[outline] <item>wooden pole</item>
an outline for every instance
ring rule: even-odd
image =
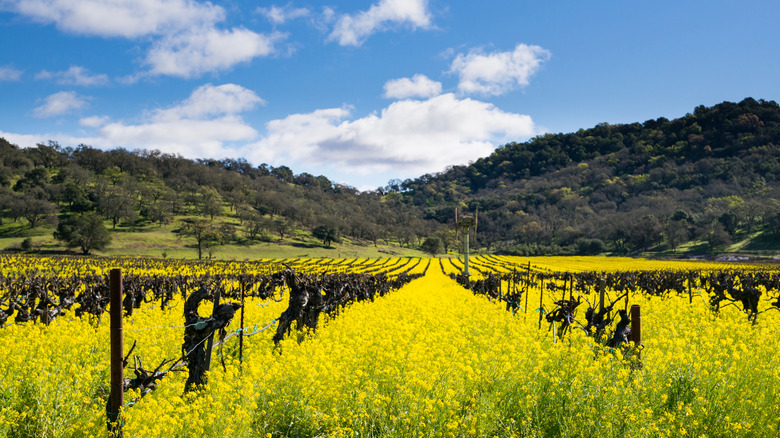
[[[517,273],[516,269],[513,269],[513,274],[509,281],[508,293],[516,294],[517,292]]]
[[[528,296],[530,289],[530,267],[531,265],[529,260],[528,265],[528,269],[526,278],[525,291],[526,296],[525,309],[525,310],[527,314],[528,304]]]
[[[641,306],[636,304],[631,306],[631,311],[630,315],[631,323],[631,341],[638,347],[641,343],[642,338],[641,335]]]
[[[470,229],[467,229],[464,238],[464,273],[467,278],[467,282],[470,278],[469,265],[469,239]]]
[[[599,313],[603,312],[604,308],[605,288],[606,282],[604,279],[600,279],[599,284]]]
[[[43,309],[44,311],[41,315],[41,319],[43,323],[47,326],[51,325],[50,324],[48,300],[48,293],[44,291],[43,305]]]
[[[108,419],[108,429],[111,436],[122,438],[122,427],[118,421],[121,408],[124,404],[123,371],[123,351],[122,290],[122,272],[121,268],[110,270],[110,312],[111,374],[110,392],[107,415]]]
[[[692,304],[692,289],[693,275],[690,271],[688,274],[688,286],[689,300],[689,304]]]
[[[564,301],[566,297],[567,287],[567,279],[565,276],[563,284],[561,301]]]
[[[204,368],[206,371],[210,370],[210,365],[213,345],[214,331],[209,336],[207,342],[205,364]],[[217,286],[213,302],[212,318],[216,311],[218,306],[220,302],[221,293],[221,289]]]

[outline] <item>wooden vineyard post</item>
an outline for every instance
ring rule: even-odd
[[[50,320],[49,315],[50,317],[48,303],[45,303],[43,308],[44,312],[41,315],[41,321],[47,326],[51,325],[50,324]],[[47,298],[48,300],[48,295]]]
[[[567,279],[565,276],[563,284],[561,301],[564,301],[566,297],[567,287]]]
[[[525,311],[527,315],[528,303],[528,296],[530,289],[530,269],[531,265],[529,260],[528,265],[528,269],[526,277],[525,290],[526,299],[525,306]]]
[[[110,339],[111,347],[110,355],[111,361],[110,382],[110,393],[107,410],[108,429],[111,437],[122,437],[122,427],[118,421],[121,408],[124,403],[123,397],[124,393],[123,382],[123,328],[122,313],[123,309],[122,302],[122,272],[121,268],[110,270]]]
[[[638,365],[641,369],[641,351],[640,346],[642,341],[641,330],[641,306],[636,304],[631,306],[630,312],[631,328],[631,341],[634,343],[636,351],[636,358],[640,361]]]
[[[513,271],[511,276],[508,282],[508,294],[511,294],[516,295],[517,291],[517,271],[513,267]]]
[[[641,344],[641,309],[640,305],[635,304],[631,306],[630,318],[631,322],[631,341],[637,345]]]
[[[599,313],[603,312],[604,308],[604,301],[605,291],[606,281],[602,278],[599,282]]]
[[[689,300],[689,304],[692,304],[692,288],[693,276],[691,272],[689,272],[688,275],[688,286]]]
[[[207,345],[205,354],[205,364],[204,368],[206,371],[210,370],[210,366],[213,346],[214,332],[212,332],[209,336],[207,341]],[[213,304],[212,317],[215,315],[220,302],[221,294],[221,290],[218,288],[216,288]]]

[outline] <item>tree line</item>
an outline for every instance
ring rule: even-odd
[[[436,221],[422,219],[419,210],[379,191],[361,192],[350,186],[334,183],[324,176],[314,176],[307,173],[295,174],[286,166],[273,167],[265,164],[253,166],[243,159],[209,159],[191,160],[157,151],[116,149],[105,151],[86,145],[63,147],[55,142],[22,149],[0,137],[0,220],[25,223],[30,227],[57,227],[56,237],[87,252],[96,247],[77,232],[104,220],[114,229],[155,225],[162,226],[175,221],[178,234],[196,239],[199,256],[209,245],[242,242],[249,243],[287,237],[296,230],[308,230],[326,246],[345,237],[364,244],[392,243],[404,246],[418,246],[424,237],[435,232]]]
[[[750,248],[772,247],[780,235],[780,108],[776,102],[749,98],[737,103],[725,102],[711,107],[699,106],[691,113],[673,120],[661,118],[640,123],[613,125],[605,123],[569,134],[545,134],[524,143],[511,143],[468,165],[452,166],[443,172],[395,183],[389,188],[400,194],[406,202],[423,210],[424,217],[444,224],[450,222],[456,207],[480,210],[478,244],[496,251],[517,254],[556,254],[633,253],[655,249],[672,251],[696,241],[695,251],[715,252],[724,250],[730,243],[752,237]]]
[[[714,252],[723,251],[730,243],[749,239],[747,249],[775,247],[780,237],[780,107],[776,102],[748,98],[738,103],[724,102],[713,107],[697,106],[693,112],[672,120],[661,118],[630,124],[601,124],[569,134],[545,134],[523,143],[508,143],[478,161],[403,181],[394,179],[374,191],[363,191],[306,173],[295,174],[288,166],[251,165],[244,159],[189,159],[157,151],[116,149],[105,151],[86,145],[65,148],[54,142],[21,149],[0,137],[0,220],[25,222],[30,227],[57,227],[57,236],[71,246],[85,248],[80,230],[106,220],[112,229],[169,224],[176,218],[176,232],[195,240],[199,255],[215,244],[283,239],[301,228],[328,246],[344,237],[368,245],[382,243],[418,248],[429,239],[424,249],[432,254],[457,248],[453,222],[455,208],[479,212],[479,232],[471,247],[515,255],[629,253],[652,250]]]

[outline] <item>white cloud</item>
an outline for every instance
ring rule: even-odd
[[[82,126],[96,128],[105,125],[108,121],[110,117],[104,116],[89,116],[91,117],[86,117],[79,120],[79,124]]]
[[[236,28],[226,31],[212,28],[210,29],[198,29],[168,36],[156,42],[152,47],[147,56],[146,63],[150,65],[152,74],[168,75],[188,78],[207,72],[225,70],[239,63],[247,62],[258,56],[267,56],[274,52],[274,42],[282,38],[283,34],[262,35],[243,28]]]
[[[207,84],[198,88],[185,100],[180,104],[171,108],[159,110],[154,113],[153,119],[159,121],[173,121],[183,119],[203,119],[210,116],[230,114],[237,114],[252,109],[257,105],[266,103],[251,90],[245,88],[235,84],[225,84],[217,86]]]
[[[42,23],[54,23],[61,31],[83,35],[137,39],[148,37],[152,43],[145,60],[151,69],[150,74],[192,77],[205,73],[225,70],[259,56],[267,56],[274,52],[273,43],[284,36],[280,34],[263,35],[241,27],[220,30],[216,25],[226,20],[224,9],[209,2],[202,3],[190,0],[0,0],[1,6]],[[130,82],[137,80],[138,76],[132,75],[124,79]]]
[[[237,116],[224,116],[209,120],[192,120],[186,119],[164,122],[153,122],[134,125],[127,125],[123,123],[111,123],[102,127],[99,131],[103,144],[133,148],[157,149],[169,153],[181,154],[186,157],[192,158],[237,156],[235,150],[225,146],[225,142],[238,141],[249,141],[257,137],[257,132]]]
[[[353,15],[343,15],[339,17],[332,32],[328,37],[329,41],[336,41],[343,46],[349,45],[360,46],[371,35],[379,31],[385,30],[391,24],[407,24],[414,28],[429,28],[431,24],[431,16],[427,9],[427,0],[381,0],[377,3],[372,5],[367,11],[363,11]]]
[[[528,86],[530,78],[550,56],[550,52],[538,46],[518,44],[513,51],[486,53],[474,49],[467,54],[458,54],[451,64],[450,72],[458,75],[460,79],[458,87],[462,93],[477,93],[487,95],[498,95],[503,94],[517,87]]]
[[[21,77],[22,71],[13,68],[8,66],[0,66],[0,81],[18,81]]]
[[[287,5],[280,7],[275,5],[268,8],[257,7],[256,12],[265,16],[273,25],[281,25],[288,21],[308,16],[310,15],[309,9],[303,8],[294,8],[289,2]]]
[[[52,23],[65,32],[77,34],[110,37],[136,38],[149,35],[158,35],[195,26],[211,25],[224,19],[224,9],[209,3],[200,3],[190,0],[13,0],[5,2],[12,10],[42,23]]]
[[[44,118],[63,115],[72,111],[84,108],[88,105],[87,98],[83,97],[72,91],[61,91],[45,98],[43,104],[33,110],[34,117]]]
[[[491,104],[470,99],[459,99],[452,94],[443,94],[424,101],[406,100],[392,103],[379,114],[374,114],[352,121],[346,120],[350,114],[349,108],[336,108],[321,110],[306,114],[296,114],[267,123],[267,135],[258,142],[246,148],[245,156],[256,162],[296,162],[311,166],[327,163],[343,172],[363,175],[390,170],[405,175],[442,170],[448,165],[463,163],[487,155],[493,151],[495,142],[530,137],[538,132],[529,116],[503,112]]]
[[[42,71],[36,75],[36,79],[55,79],[57,83],[62,85],[85,86],[99,86],[106,85],[110,83],[108,76],[104,74],[90,74],[86,68],[79,66],[71,66],[68,70],[59,72],[49,72],[45,70]]]
[[[188,98],[169,108],[157,110],[146,114],[140,123],[112,122],[106,116],[93,116],[80,119],[79,124],[86,128],[96,128],[94,136],[76,137],[66,134],[49,134],[33,135],[1,133],[6,139],[23,147],[32,146],[39,142],[55,140],[68,145],[87,144],[106,149],[118,147],[133,149],[157,149],[164,152],[178,154],[190,158],[220,158],[241,156],[239,146],[257,140],[258,132],[240,117],[240,113],[250,110],[263,102],[254,92],[234,84],[213,85],[207,84],[194,90]],[[72,96],[78,99],[73,92],[64,92],[49,97],[47,101],[58,95]],[[57,112],[53,106],[49,111]]]
[[[103,144],[137,148],[157,149],[170,153],[175,153],[192,158],[237,156],[237,151],[226,146],[226,142],[249,141],[257,138],[258,132],[246,123],[238,114],[250,110],[264,101],[252,91],[235,84],[225,84],[217,86],[207,84],[196,89],[189,97],[173,107],[152,112],[144,123],[128,124],[117,122],[103,125],[98,132],[103,140]]]
[[[447,93],[423,100],[402,100],[393,102],[380,111],[356,118],[351,107],[329,108],[296,114],[268,122],[262,135],[240,116],[264,102],[252,91],[234,84],[213,85],[209,84],[195,89],[188,97],[171,106],[146,113],[139,122],[111,121],[105,117],[95,116],[82,118],[79,123],[94,134],[90,137],[78,138],[62,135],[3,135],[8,139],[24,146],[52,139],[64,144],[90,144],[102,148],[155,149],[192,158],[244,157],[255,164],[265,162],[276,165],[285,164],[300,172],[304,171],[339,174],[341,179],[356,179],[355,175],[370,175],[374,178],[413,177],[423,173],[440,171],[449,165],[465,163],[490,154],[496,145],[511,141],[522,141],[540,132],[529,116],[502,111],[492,104]]]
[[[403,78],[387,81],[384,86],[384,97],[395,99],[403,99],[413,97],[417,97],[426,98],[435,96],[441,94],[442,88],[442,83],[429,79],[426,75],[418,74],[410,78]]]
[[[0,131],[0,137],[4,138],[9,142],[23,148],[34,147],[38,144],[46,144],[50,141],[56,141],[62,145],[78,145],[82,144],[91,145],[100,145],[101,139],[94,137],[77,137],[69,134],[57,133],[29,134],[20,134]]]

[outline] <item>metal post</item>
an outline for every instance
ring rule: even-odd
[[[239,366],[241,367],[243,360],[243,352],[244,330],[244,326],[245,292],[245,286],[244,282],[240,282],[241,294],[241,310],[240,321],[239,344]]]
[[[539,311],[539,321],[538,326],[539,330],[541,328],[543,307],[543,299],[544,287],[542,287],[540,292]]]
[[[123,397],[124,393],[123,382],[123,351],[122,290],[122,272],[121,268],[110,270],[110,311],[111,373],[110,393],[107,416],[108,420],[108,429],[111,436],[122,438],[122,430],[121,425],[118,421],[121,408],[124,404]]]

